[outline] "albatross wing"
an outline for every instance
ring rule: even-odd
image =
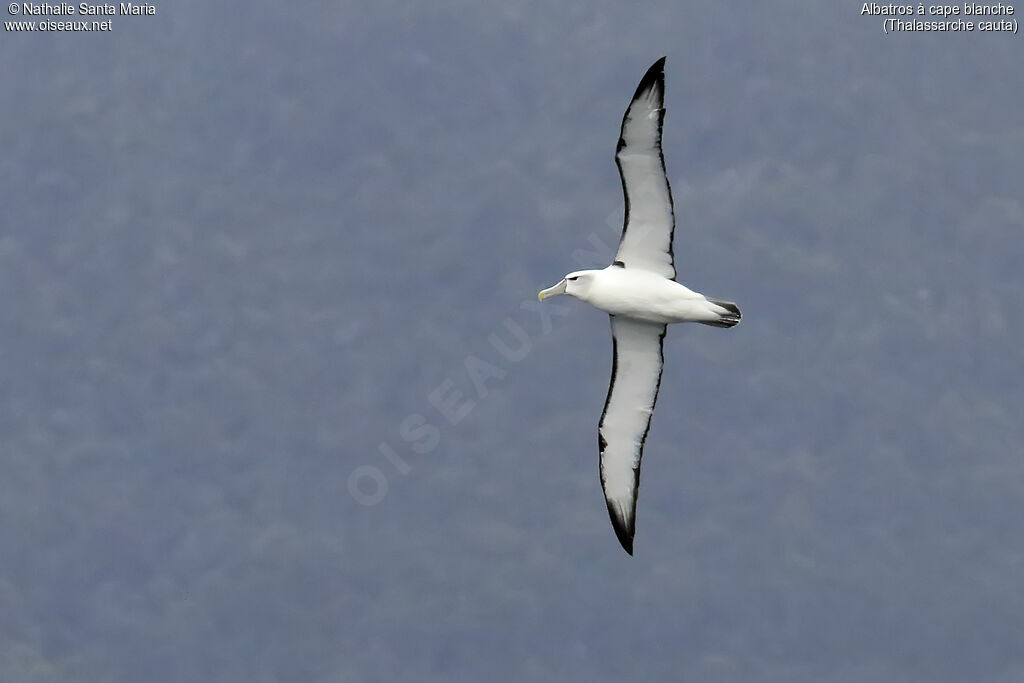
[[[614,315],[611,319],[613,338],[613,359],[611,380],[599,427],[600,476],[612,524],[619,540],[626,551],[632,556],[641,457],[660,383],[663,363],[663,341],[667,326]]]
[[[655,272],[672,280],[675,276],[672,245],[674,226],[673,202],[665,167],[661,144],[662,125],[664,116],[664,56],[651,66],[641,81],[623,118],[616,154],[616,162],[619,169],[625,198],[625,214],[623,230],[615,263],[628,268],[639,268]]]

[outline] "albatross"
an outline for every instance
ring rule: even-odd
[[[641,459],[659,389],[663,364],[663,345],[668,323],[695,322],[726,329],[739,323],[742,314],[735,303],[707,297],[677,282],[673,255],[674,208],[661,145],[664,112],[664,56],[646,70],[623,117],[615,156],[625,198],[624,224],[614,262],[604,269],[575,271],[537,295],[540,301],[559,294],[576,297],[610,314],[613,344],[611,379],[598,430],[600,479],[613,527],[621,546],[632,556]]]

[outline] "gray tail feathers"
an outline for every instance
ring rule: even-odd
[[[735,303],[731,302],[707,298],[709,302],[725,310],[725,313],[719,313],[719,319],[712,321],[700,321],[704,324],[717,327],[727,328],[732,327],[739,323],[741,319],[741,313],[738,307]]]

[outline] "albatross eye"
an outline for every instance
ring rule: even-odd
[[[567,278],[567,280],[572,281],[574,281],[578,279],[578,276],[573,276],[575,277],[571,277]]]

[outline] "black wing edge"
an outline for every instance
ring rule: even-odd
[[[659,112],[658,123],[658,146],[659,158],[667,187],[672,219],[672,226],[670,231],[668,251],[671,265],[674,272],[674,231],[675,227],[674,212],[674,202],[665,164],[661,141],[665,113],[664,104],[665,83],[664,78],[664,67],[667,56],[663,56],[650,66],[637,87],[623,117],[620,127],[620,135],[616,148],[616,164],[619,171],[624,199],[624,218],[619,244],[623,241],[628,230],[630,211],[630,199],[618,155],[625,145],[623,134],[629,111],[635,101],[649,89],[656,88],[662,106]]]
[[[652,87],[657,88],[659,99],[664,100],[664,68],[667,56],[663,56],[655,62],[649,68],[640,82],[634,94],[632,102],[639,98],[639,96]]]
[[[634,496],[628,518],[625,511],[613,505],[605,495],[606,504],[616,536],[625,551],[633,557],[637,500],[639,496],[640,468],[644,446],[650,428],[651,416],[649,416],[640,444],[640,458],[634,472]],[[600,431],[614,388],[617,371],[617,343],[613,325],[612,330],[613,352],[612,369],[609,387],[599,424],[598,442],[599,448],[599,474],[603,493],[605,488],[605,478],[600,465],[607,443]],[[659,359],[663,369],[664,359],[663,345],[668,326],[663,326],[659,339]],[[659,373],[653,399],[655,405],[660,389],[662,372]],[[615,316],[609,315],[609,321],[613,320]]]
[[[629,111],[633,104],[645,93],[652,88],[656,89],[658,98],[664,106],[664,92],[665,88],[664,77],[664,68],[666,57],[662,56],[647,71],[638,85],[628,107],[624,113],[620,127],[620,135],[617,145],[616,154],[626,145],[622,134],[626,124]],[[662,112],[659,118],[658,133],[660,141],[664,110],[662,105]]]
[[[625,511],[615,506],[606,498],[606,502],[613,528],[619,542],[628,555],[633,556],[633,549],[635,532],[636,502],[637,497],[634,496],[630,517],[625,516]],[[639,469],[634,470],[636,492],[638,492],[639,480]]]

